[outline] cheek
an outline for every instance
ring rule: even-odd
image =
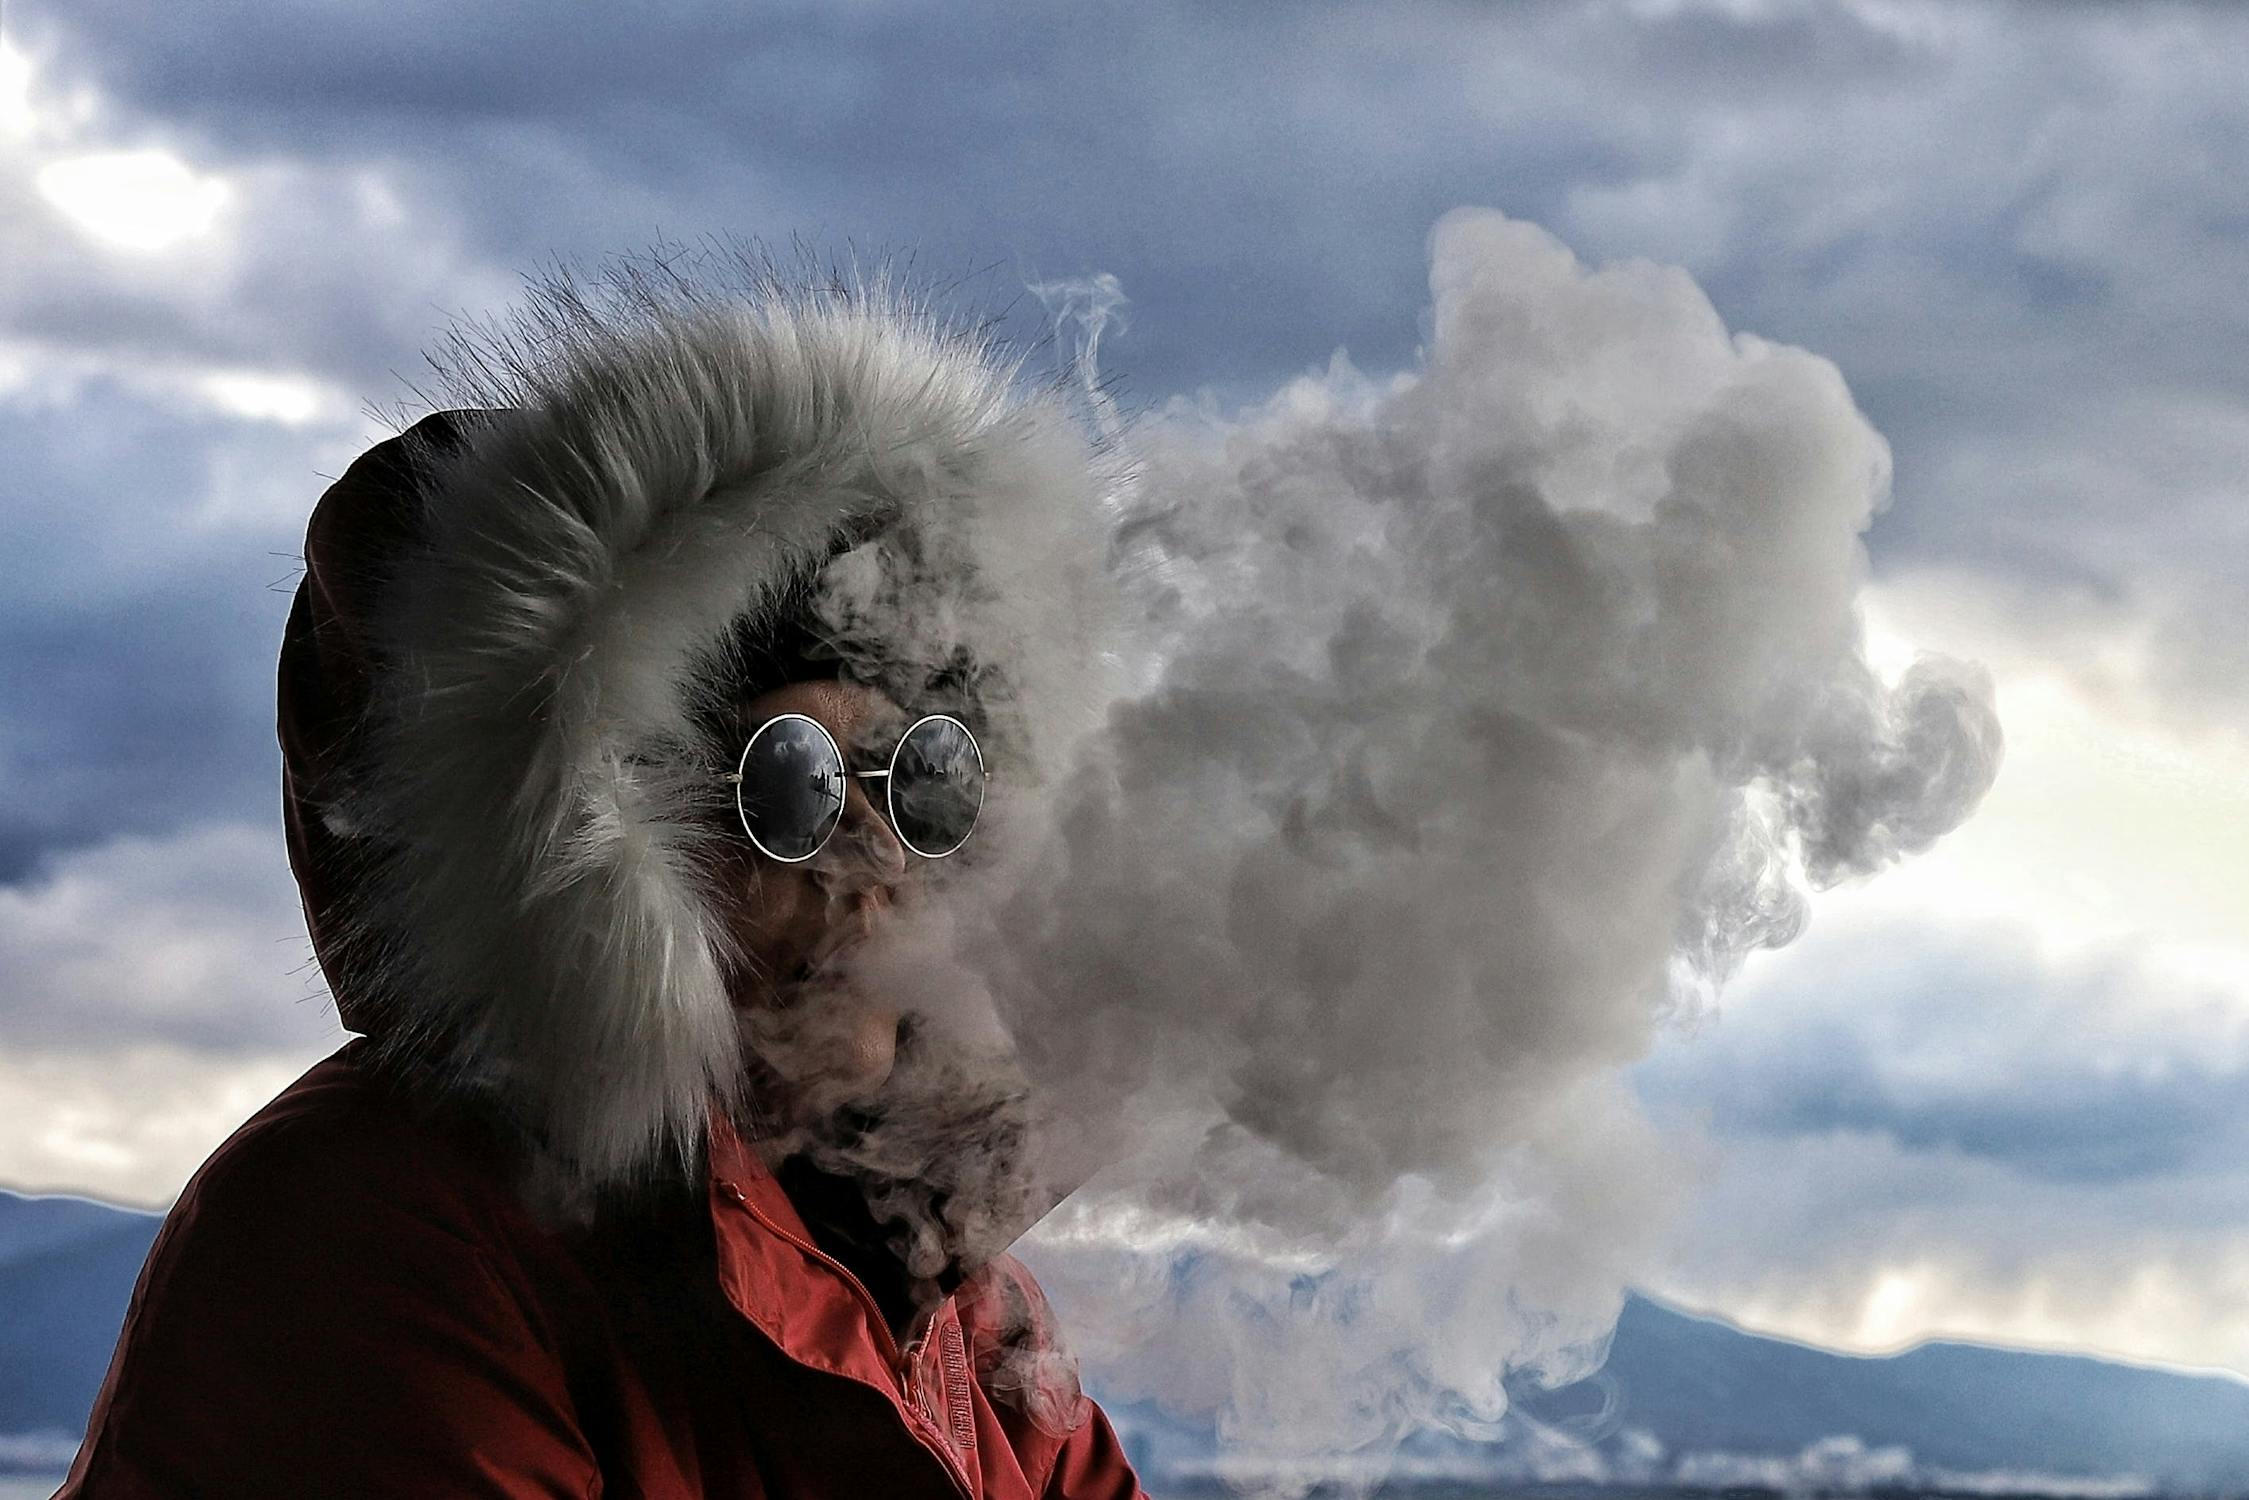
[[[734,872],[728,884],[724,908],[730,938],[751,972],[774,976],[786,975],[807,957],[825,925],[825,896],[809,877],[780,869],[756,873]]]

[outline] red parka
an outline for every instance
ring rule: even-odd
[[[677,1116],[684,1091],[630,1093],[617,1079],[696,1076],[712,1027],[670,1032],[721,1004],[693,947],[695,874],[662,841],[678,817],[649,805],[640,767],[666,752],[670,705],[645,690],[720,629],[783,569],[825,556],[835,529],[942,524],[949,484],[981,505],[1009,492],[989,451],[1012,432],[994,386],[957,351],[861,310],[797,306],[724,321],[700,313],[543,332],[543,350],[566,346],[560,376],[500,394],[505,415],[443,413],[364,454],[321,499],[282,655],[280,720],[288,845],[315,945],[353,1040],[304,1075],[223,1144],[184,1190],[153,1246],[71,1478],[67,1500],[694,1497],[1134,1497],[1140,1489],[1109,1421],[1070,1381],[1031,1400],[1011,1383],[1052,1334],[1040,1292],[1006,1256],[975,1270],[903,1350],[869,1288],[834,1256],[726,1113],[648,1121],[645,1138],[692,1141],[691,1169],[598,1158],[572,1141],[625,1139],[599,1113],[648,1097]],[[649,961],[606,939],[551,953],[604,919],[586,892],[649,912],[689,911]],[[383,712],[397,720],[384,744],[441,762],[433,791],[397,777],[366,790],[352,772]],[[592,1215],[546,1212],[525,1185],[557,1162],[600,1179]],[[517,1049],[488,1060],[391,1046],[401,1028]],[[453,957],[420,929],[352,933],[402,912],[456,926]],[[537,1024],[464,1026],[483,985]],[[381,600],[418,566],[425,596],[383,635]],[[521,775],[492,798],[444,803],[455,782]],[[900,464],[888,432],[930,445],[942,464]],[[526,823],[555,835],[504,861]],[[386,878],[398,886],[390,906],[359,899]],[[1061,480],[1015,485],[1042,505]],[[454,1086],[485,1061],[495,1085]],[[382,695],[387,672],[422,696]],[[551,848],[569,850],[567,868],[535,864]]]
[[[956,1292],[913,1348],[899,1350],[868,1292],[823,1252],[764,1164],[723,1127],[712,1135],[707,1178],[697,1192],[573,1232],[543,1227],[517,1202],[507,1146],[472,1113],[404,1094],[365,1064],[365,1042],[353,1042],[308,1072],[225,1143],[182,1194],[152,1249],[77,1465],[60,1495],[78,1500],[509,1497],[513,1500],[723,1497],[1135,1497],[1137,1480],[1105,1415],[1081,1395],[1067,1437],[1041,1431],[1017,1405],[986,1390],[999,1330],[1042,1321],[1035,1283],[1005,1257]]]

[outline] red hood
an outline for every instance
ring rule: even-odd
[[[282,754],[282,801],[289,856],[311,938],[346,1030],[366,1035],[380,1033],[373,983],[355,980],[343,941],[342,907],[374,858],[366,844],[342,831],[338,791],[354,746],[355,729],[366,720],[375,673],[372,620],[374,591],[401,552],[415,540],[420,504],[417,477],[430,457],[459,447],[461,423],[474,412],[439,412],[366,451],[323,493],[310,518],[304,548],[305,571],[294,596],[279,661],[278,731]]]

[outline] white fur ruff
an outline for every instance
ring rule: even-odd
[[[593,296],[567,281],[548,281],[508,329],[454,339],[444,398],[505,414],[469,423],[465,447],[433,464],[421,539],[383,585],[376,638],[383,665],[349,816],[387,851],[352,918],[380,973],[385,1047],[459,1086],[496,1093],[539,1144],[549,1185],[577,1198],[691,1165],[713,1109],[738,1104],[743,1067],[711,870],[713,769],[735,748],[702,743],[693,711],[723,681],[728,631],[829,555],[840,528],[871,525],[877,533],[829,570],[829,599],[882,654],[873,666],[907,684],[962,649],[1004,668],[1009,688],[981,736],[1006,743],[1025,787],[1047,780],[1102,707],[1112,610],[1106,553],[1115,479],[1055,397],[1026,390],[990,352],[885,292],[787,292],[768,278],[718,291],[632,276]]]

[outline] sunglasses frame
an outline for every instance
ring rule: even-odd
[[[792,857],[775,854],[755,834],[742,800],[748,758],[759,738],[776,724],[797,719],[815,728],[830,747],[847,777],[885,781],[883,816],[903,848],[923,859],[941,859],[956,853],[974,833],[975,821],[960,840],[945,850],[930,854],[915,845],[898,824],[894,799],[895,773],[899,756],[913,733],[929,722],[949,722],[962,732],[975,756],[982,781],[988,786],[991,776],[974,733],[957,717],[946,714],[925,714],[902,731],[886,765],[880,769],[854,770],[827,725],[801,711],[771,715],[747,737],[734,771],[723,778],[734,784],[737,818],[758,853],[783,864],[802,864],[820,855],[841,823],[841,810],[817,844],[804,855]],[[979,789],[978,812],[980,818],[984,793]]]

